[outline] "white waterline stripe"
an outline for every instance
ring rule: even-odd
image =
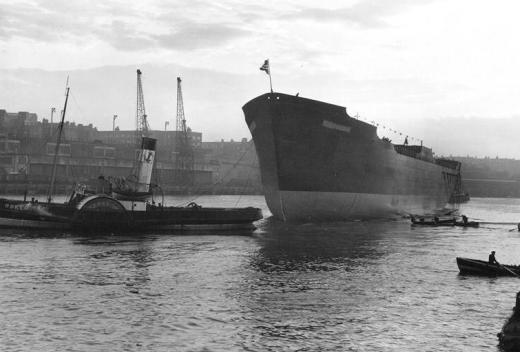
[[[350,133],[351,129],[351,127],[338,124],[324,119],[322,125],[327,128],[333,129],[345,132]]]

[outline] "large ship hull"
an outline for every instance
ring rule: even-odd
[[[348,116],[344,107],[284,94],[272,93],[262,95],[248,102],[243,108],[247,124],[252,134],[259,161],[264,192],[268,207],[274,216],[283,220],[333,220],[389,217],[398,214],[416,214],[429,212],[444,207],[460,182],[460,163],[443,160],[434,160],[430,150],[421,146],[398,146],[377,137],[376,127]]]

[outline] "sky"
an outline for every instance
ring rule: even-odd
[[[247,1],[77,0],[0,0],[0,110],[36,112],[40,118],[49,118],[51,106],[61,108],[66,78],[70,77],[72,96],[68,119],[77,123],[92,123],[101,130],[111,129],[114,113],[121,129],[135,129],[136,69],[142,69],[145,104],[152,129],[164,129],[167,120],[171,129],[175,127],[176,76],[182,77],[185,113],[191,129],[202,132],[204,141],[250,138],[240,107],[249,100],[270,90],[268,76],[258,69],[266,58],[270,59],[274,90],[345,106],[350,114],[379,125],[378,133],[400,143],[407,134],[413,143],[421,140],[439,155],[497,156],[520,158],[520,139],[515,137],[520,128],[520,39],[519,3],[514,1],[459,0],[375,0],[312,1],[308,0]]]

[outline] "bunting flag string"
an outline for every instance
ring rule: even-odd
[[[397,135],[401,136],[405,136],[405,139],[414,141],[419,142],[420,142],[421,147],[423,144],[423,140],[415,137],[404,134],[403,133],[386,126],[378,123],[372,120],[369,120],[362,117],[357,113],[354,116],[352,116],[358,120],[362,120],[373,125],[374,126],[379,127]]]

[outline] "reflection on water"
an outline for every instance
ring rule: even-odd
[[[3,350],[38,351],[72,350],[185,351],[299,350],[406,351],[428,350],[443,351],[497,350],[496,334],[511,311],[520,282],[515,278],[480,278],[459,276],[455,256],[486,258],[489,251],[494,248],[501,263],[519,263],[520,235],[509,226],[486,225],[479,229],[411,227],[407,220],[290,225],[267,219],[258,223],[259,227],[253,234],[205,233],[114,235],[91,236],[46,232],[0,230],[0,343]],[[462,209],[463,213],[491,221],[515,221],[520,211],[520,200],[474,200]],[[241,197],[241,202],[266,207],[261,197]],[[227,207],[238,198],[226,197],[220,201]],[[218,204],[218,197],[208,197],[207,203]]]
[[[257,233],[256,238],[259,249],[253,259],[254,264],[258,266],[259,270],[266,272],[276,271],[321,270],[336,270],[339,266],[343,270],[349,270],[350,265],[355,265],[358,258],[368,257],[375,258],[383,256],[385,248],[378,246],[377,242],[381,240],[389,230],[388,223],[378,223],[350,222],[323,224],[305,224],[301,225],[280,223],[270,218]]]

